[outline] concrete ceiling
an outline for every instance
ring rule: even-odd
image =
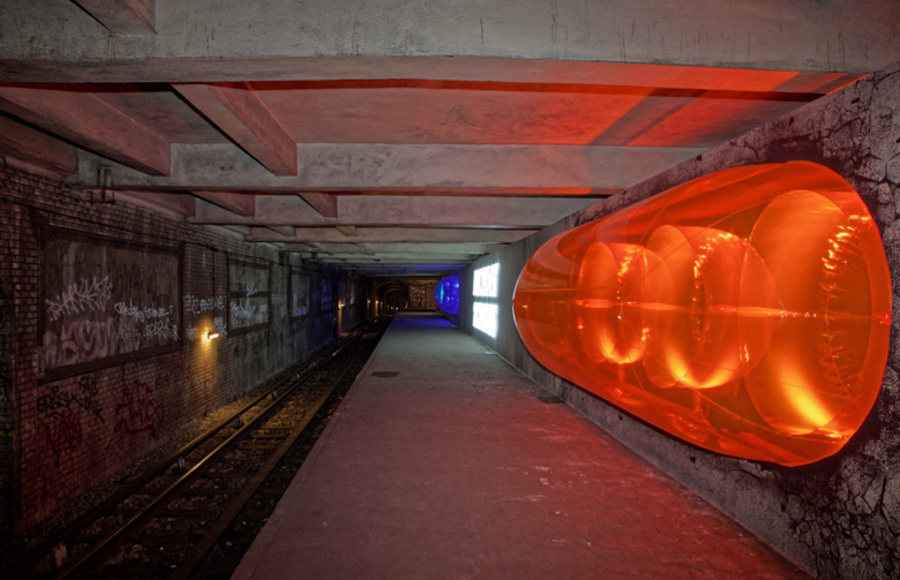
[[[374,276],[443,274],[794,109],[890,63],[900,52],[900,7],[895,1],[821,1],[697,2],[689,15],[661,1],[581,2],[484,2],[468,0],[423,4],[386,0],[331,2],[268,0],[248,11],[247,2],[195,0],[1,0],[0,15],[0,152],[9,160],[67,179],[71,187],[98,190],[154,207],[192,223],[227,227],[254,243],[265,243]]]

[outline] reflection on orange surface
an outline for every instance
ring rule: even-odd
[[[544,366],[669,433],[704,448],[728,455],[789,465],[810,463],[836,453],[861,425],[878,396],[889,344],[891,297],[890,277],[878,229],[853,188],[837,174],[811,162],[733,168],[689,182],[648,200],[553,238],[532,256],[519,278],[514,299],[515,322],[526,347]]]

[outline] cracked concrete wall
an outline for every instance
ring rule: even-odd
[[[495,341],[471,329],[471,299],[461,300],[461,325],[521,370],[630,447],[727,512],[787,556],[824,579],[894,579],[900,575],[900,347],[900,152],[900,62],[809,105],[563,220],[537,234],[478,261],[461,275],[463,288],[471,288],[472,269],[500,260],[499,329]],[[879,225],[892,275],[894,298],[890,353],[878,401],[859,431],[837,455],[807,466],[793,468],[731,458],[700,450],[665,435],[548,372],[532,358],[519,340],[512,317],[511,298],[517,277],[528,257],[544,242],[557,233],[598,218],[691,179],[726,168],[748,164],[780,162],[805,159],[830,167],[854,185]]]

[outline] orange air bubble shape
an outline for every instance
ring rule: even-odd
[[[832,170],[809,162],[733,168],[703,177],[551,239],[532,256],[520,276],[514,298],[515,323],[527,348],[545,367],[674,436],[713,452],[793,466],[810,463],[836,453],[859,428],[877,398],[888,353],[892,290],[879,230],[854,189]]]

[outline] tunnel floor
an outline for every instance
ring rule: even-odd
[[[238,579],[321,578],[337,579],[458,578],[520,579],[601,578],[751,578],[765,579],[810,577],[700,498],[609,437],[602,430],[547,394],[479,343],[438,316],[408,315],[398,316],[233,577]]]

